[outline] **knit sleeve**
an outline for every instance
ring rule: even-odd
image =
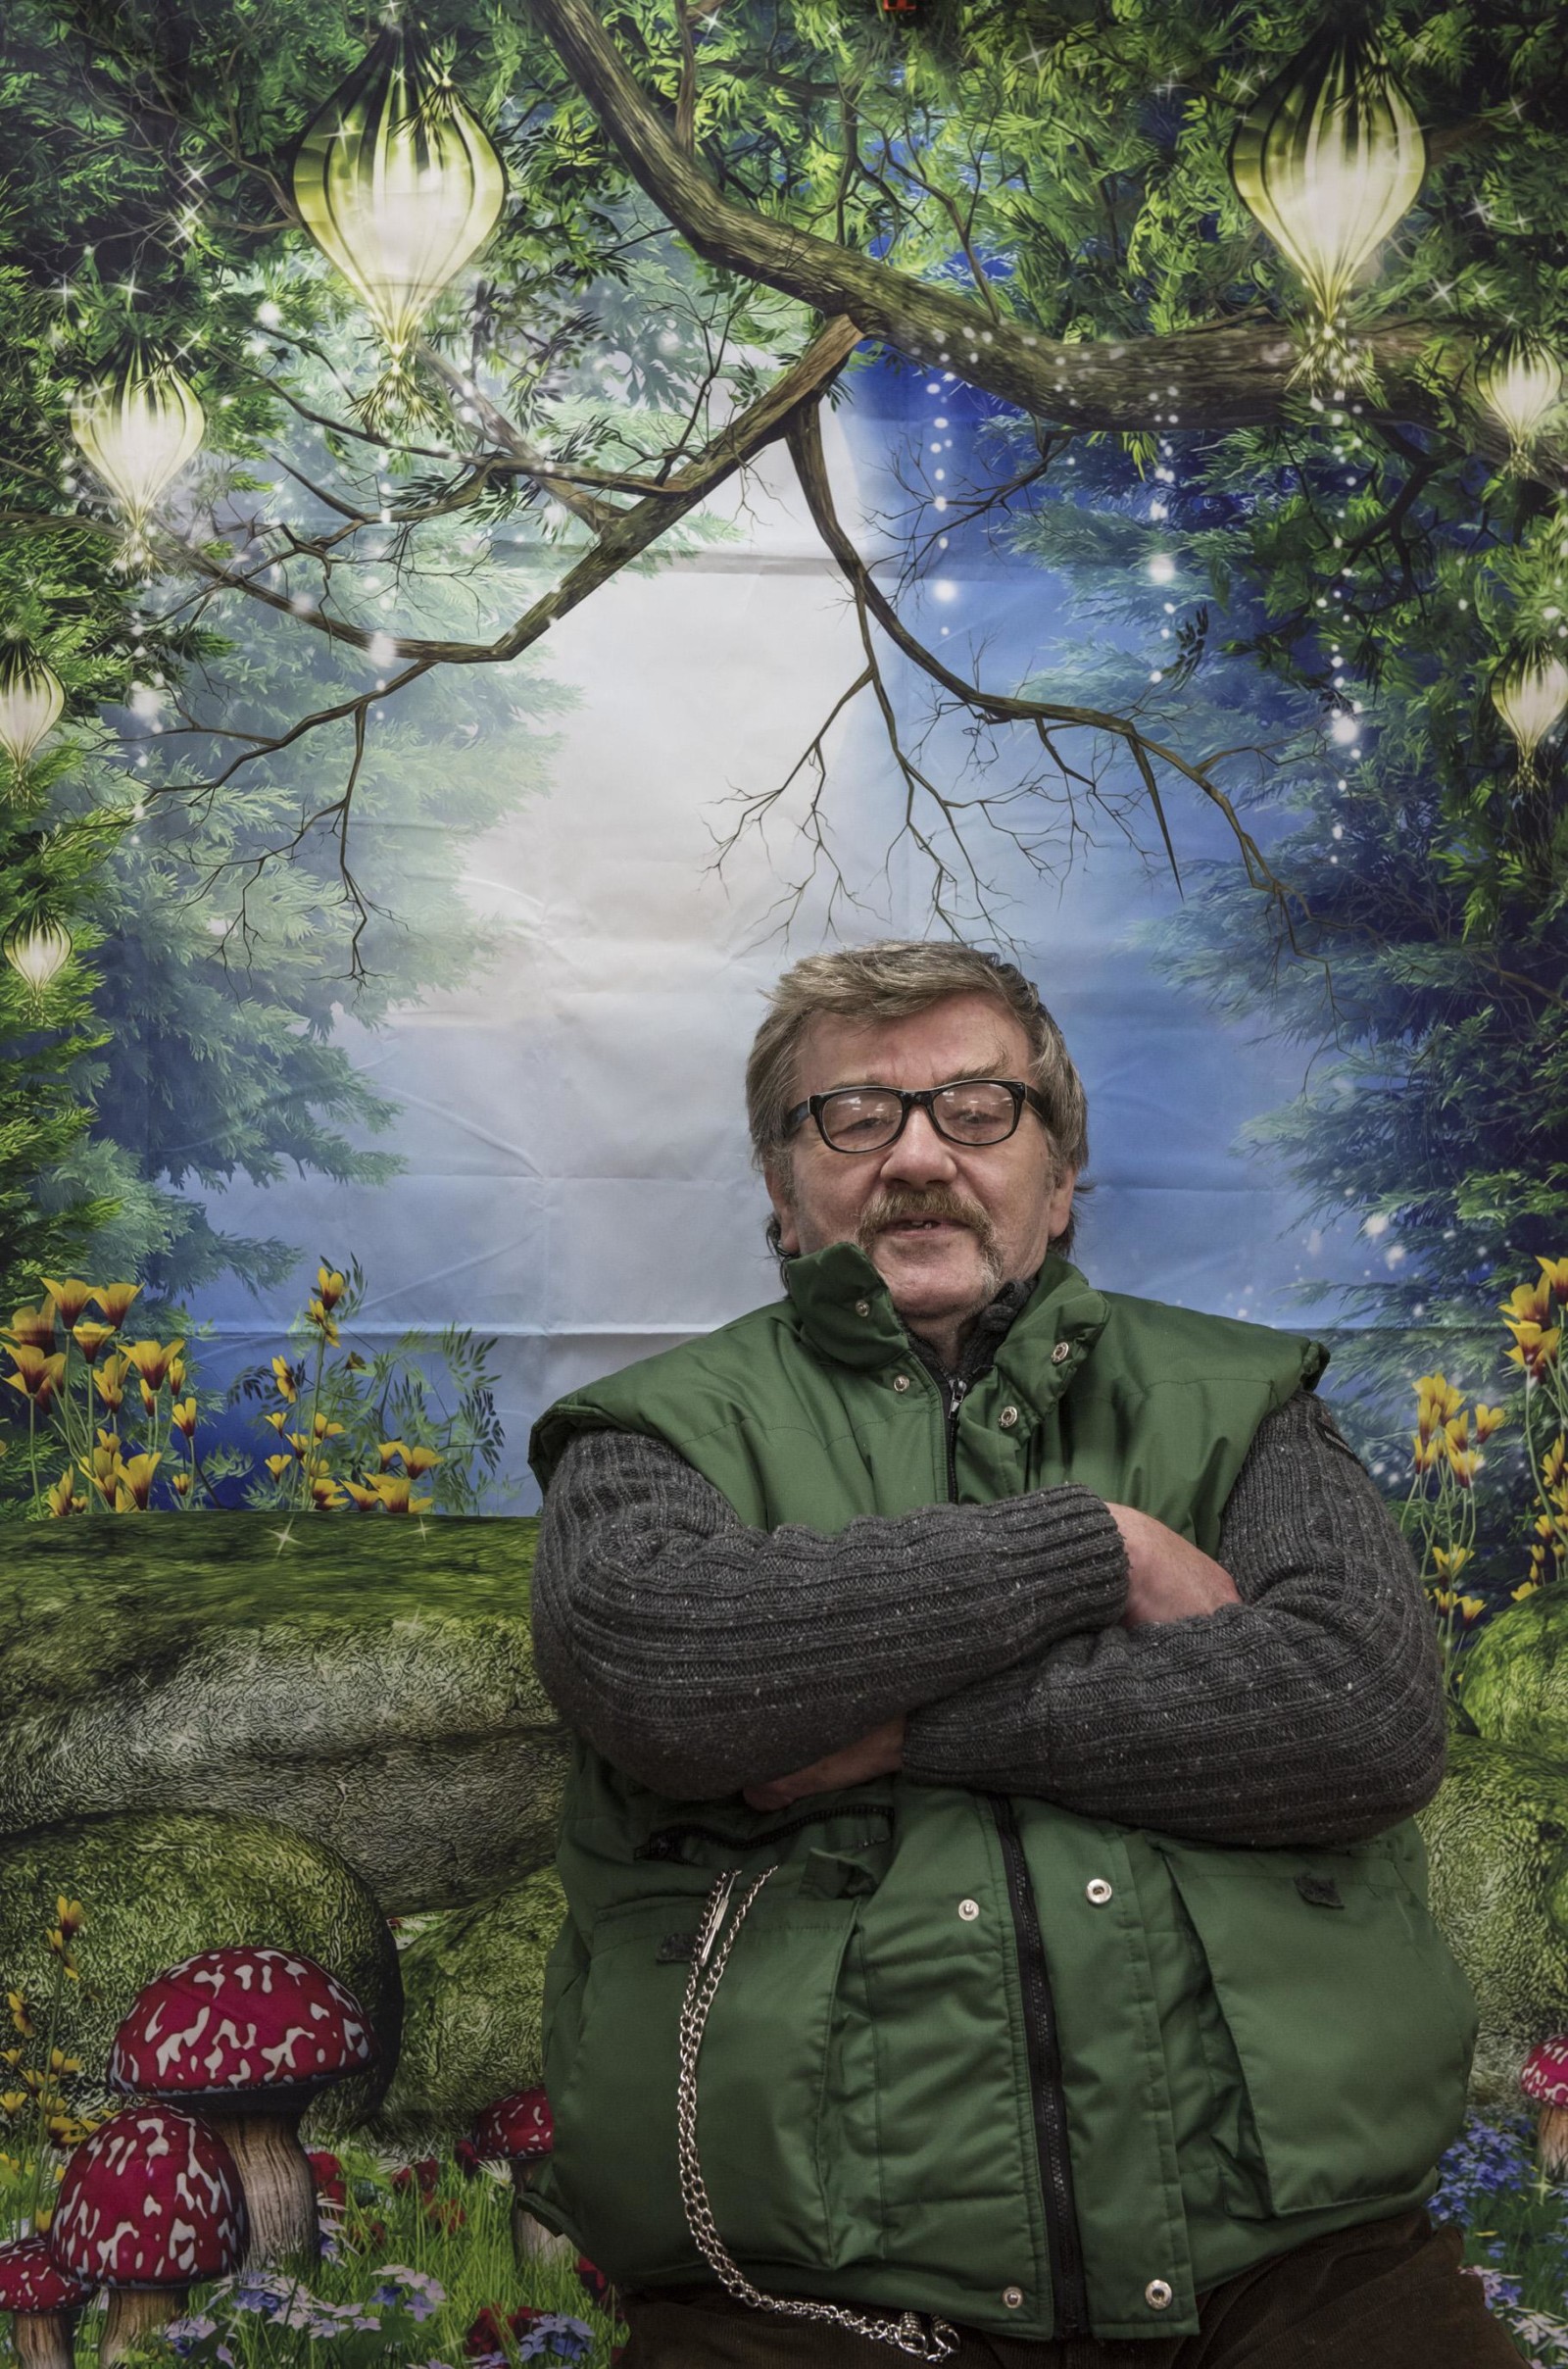
[[[896,1518],[862,1517],[832,1537],[794,1524],[765,1533],[743,1524],[720,1493],[664,1444],[623,1432],[581,1435],[567,1450],[547,1493],[533,1587],[534,1651],[541,1679],[564,1717],[617,1767],[673,1799],[715,1798],[801,1768],[904,1711],[1004,1672],[1057,1640],[1118,1619],[1125,1602],[1126,1562],[1118,1531],[1102,1502],[1085,1489],[1067,1486],[981,1507],[940,1505]]]
[[[1025,1663],[919,1709],[908,1719],[904,1768],[915,1780],[1043,1796],[1080,1812],[1221,1844],[1329,1845],[1359,1840],[1393,1824],[1429,1801],[1444,1774],[1445,1717],[1435,1634],[1408,1550],[1374,1484],[1316,1397],[1300,1393],[1261,1424],[1224,1512],[1218,1555],[1244,1600],[1202,1616],[1128,1629],[1117,1624],[1056,1643]]]

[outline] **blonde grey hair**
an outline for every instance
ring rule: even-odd
[[[1081,1172],[1088,1160],[1087,1105],[1083,1085],[1058,1027],[1031,983],[1016,966],[980,950],[953,942],[889,941],[803,958],[785,972],[768,994],[769,1011],[754,1040],[745,1075],[754,1166],[777,1166],[788,1142],[784,1116],[800,1101],[797,1068],[801,1043],[812,1019],[823,1013],[855,1020],[892,1020],[915,1014],[954,995],[982,993],[1022,1023],[1032,1049],[1028,1079],[1045,1103],[1055,1174]],[[1055,1248],[1071,1246],[1071,1218]]]

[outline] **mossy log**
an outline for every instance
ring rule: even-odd
[[[534,1674],[529,1632],[529,1588],[536,1525],[524,1519],[416,1519],[241,1513],[85,1518],[0,1533],[0,1837],[67,1819],[145,1808],[253,1812],[331,1846],[361,1873],[390,1914],[459,1906],[482,1900],[551,1861],[565,1757],[564,1736]]]

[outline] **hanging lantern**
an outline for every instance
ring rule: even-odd
[[[200,447],[206,424],[204,410],[187,380],[171,363],[150,357],[138,344],[127,348],[109,381],[83,391],[72,409],[72,432],[97,474],[115,497],[127,529],[121,560],[125,567],[146,564],[152,557],[147,531],[157,499]]]
[[[1227,163],[1238,195],[1303,280],[1319,319],[1306,366],[1316,376],[1332,362],[1343,370],[1351,358],[1338,317],[1357,272],[1415,202],[1426,167],[1426,142],[1410,101],[1375,43],[1361,30],[1328,28],[1316,34],[1261,92],[1236,127]]]
[[[420,325],[435,301],[490,237],[502,213],[508,184],[504,164],[477,118],[411,32],[389,25],[302,134],[294,160],[291,185],[302,222],[318,246],[360,297],[383,334],[391,366],[360,409],[372,423],[431,410],[416,389],[412,362]]]
[[[1494,340],[1477,359],[1471,378],[1478,398],[1509,437],[1508,467],[1517,471],[1526,466],[1535,437],[1558,401],[1563,389],[1563,369],[1552,351],[1538,338],[1522,331]]]
[[[1494,675],[1490,691],[1494,706],[1519,749],[1518,782],[1522,788],[1532,785],[1536,778],[1535,755],[1541,743],[1568,712],[1568,666],[1552,654],[1527,651],[1504,661]]]
[[[72,938],[62,923],[34,914],[14,922],[0,941],[0,952],[27,988],[34,1016],[41,1014],[44,993],[74,953]]]
[[[20,777],[37,749],[57,722],[64,709],[65,690],[54,670],[23,640],[12,640],[0,645],[0,745]]]

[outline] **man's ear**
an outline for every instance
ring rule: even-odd
[[[779,1227],[779,1250],[784,1257],[798,1256],[801,1246],[796,1216],[788,1155],[766,1163],[763,1172],[764,1180]]]
[[[1049,1213],[1049,1240],[1055,1241],[1067,1230],[1070,1217],[1077,1172],[1070,1168],[1062,1171],[1052,1192],[1048,1206]]]

